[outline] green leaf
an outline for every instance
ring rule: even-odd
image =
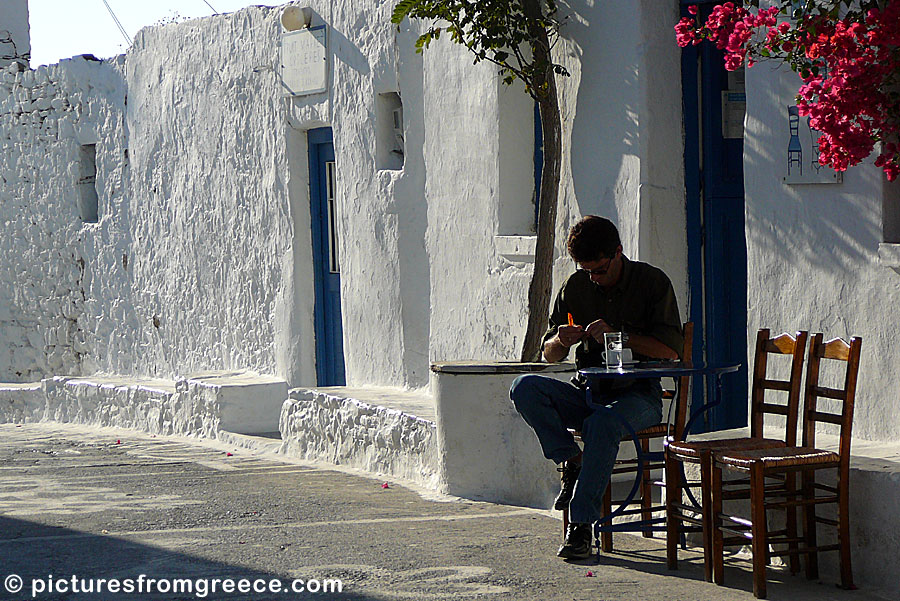
[[[407,17],[412,9],[418,4],[420,0],[400,0],[394,8],[391,19],[391,22],[398,25]]]

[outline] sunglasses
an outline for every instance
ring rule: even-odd
[[[578,271],[584,272],[590,275],[595,275],[599,276],[604,275],[608,272],[613,258],[611,257],[606,260],[606,264],[601,267],[593,269],[589,269],[579,266]]]

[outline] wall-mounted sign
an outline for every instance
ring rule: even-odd
[[[786,151],[786,164],[787,172],[782,181],[787,184],[827,184],[842,183],[842,172],[837,172],[819,162],[818,138],[821,132],[810,127],[808,117],[800,117],[797,105],[787,107],[788,121]]]
[[[327,30],[325,26],[282,33],[281,41],[281,74],[283,90],[286,96],[295,96],[311,94],[326,91],[328,82]]]
[[[739,139],[743,138],[743,127],[746,110],[746,93],[743,91],[736,91],[730,90],[721,92],[722,112],[722,136],[726,139]]]

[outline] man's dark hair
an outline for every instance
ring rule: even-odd
[[[613,257],[621,243],[619,233],[615,225],[609,219],[589,214],[573,225],[568,236],[567,247],[569,254],[575,262],[591,262],[604,258]]]

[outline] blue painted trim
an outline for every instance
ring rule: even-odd
[[[540,193],[542,177],[543,157],[543,139],[541,118],[538,103],[534,102],[534,156],[533,160],[534,164],[534,227],[536,232],[539,218],[540,198]]]
[[[705,362],[705,332],[703,314],[703,277],[700,160],[699,130],[696,63],[698,56],[696,47],[688,46],[682,50],[681,62],[682,68],[683,112],[685,139],[684,158],[685,190],[688,255],[688,280],[690,295],[690,319],[694,324],[693,362]],[[703,386],[694,386],[692,392],[691,406],[698,407],[704,403]],[[687,16],[687,11],[682,8],[682,16]]]
[[[326,284],[323,277],[321,253],[323,232],[321,227],[319,192],[321,184],[319,169],[319,155],[320,145],[331,141],[332,137],[330,128],[320,128],[307,131],[308,149],[310,208],[312,243],[313,250],[315,299],[314,306],[314,319],[317,385],[323,385],[327,380],[327,367],[324,359],[327,355],[327,350],[325,336],[325,290]]]
[[[310,145],[328,143],[333,145],[333,140],[332,129],[329,127],[322,127],[308,130],[307,133],[308,142]]]
[[[332,338],[340,332],[339,321],[337,327],[333,321],[341,319],[339,312],[332,308],[329,287],[332,283],[329,278],[336,277],[330,274],[328,236],[324,223],[327,216],[327,207],[325,203],[325,184],[322,180],[322,167],[325,162],[334,160],[332,128],[325,127],[307,130],[310,192],[310,209],[314,272],[315,305],[314,312],[317,385],[322,386],[344,385],[345,381],[344,373],[343,348],[333,348],[334,342]],[[341,356],[334,356],[339,351]]]
[[[738,318],[746,314],[746,302],[737,309],[737,295],[746,295],[746,279],[739,276],[746,268],[746,258],[733,237],[719,228],[731,222],[726,211],[738,206],[743,212],[742,185],[735,187],[741,181],[742,163],[733,140],[722,140],[717,133],[721,128],[720,91],[724,85],[721,53],[712,44],[705,43],[682,49],[682,81],[685,142],[685,193],[688,234],[688,273],[690,297],[690,318],[695,325],[694,361],[720,362],[733,359],[734,350],[746,336],[746,322]],[[726,402],[710,410],[702,423],[696,423],[700,431],[737,427],[747,423],[746,366],[739,373],[728,377],[728,393]],[[694,386],[691,406],[704,404],[704,388],[708,399],[713,397],[712,381],[705,386]],[[688,16],[687,6],[702,3],[701,18],[709,12],[708,6],[714,3],[682,0],[681,15]],[[739,283],[740,289],[725,289],[728,282]],[[698,63],[703,60],[702,82],[698,73]],[[704,173],[700,171],[702,151],[703,157]],[[704,139],[700,139],[701,119]],[[700,106],[704,107],[703,115],[699,115]]]

